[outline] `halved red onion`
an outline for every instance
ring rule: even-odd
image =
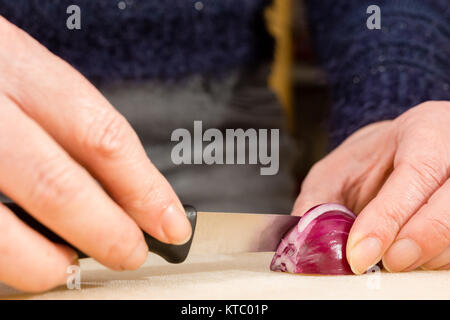
[[[291,229],[282,239],[272,260],[270,267],[271,271],[278,271],[294,273],[339,275],[348,274],[353,274],[346,258],[346,245],[350,229],[356,217],[354,213],[340,204],[328,203],[316,206],[307,211],[300,220],[298,224]]]

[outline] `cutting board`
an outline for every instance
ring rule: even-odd
[[[450,271],[417,271],[406,273],[391,274],[383,271],[364,275],[335,276],[297,275],[270,271],[269,266],[273,253],[250,253],[246,254],[222,255],[192,255],[183,264],[175,265],[169,264],[156,255],[150,254],[146,262],[138,271],[116,272],[107,269],[91,259],[80,260],[81,290],[69,289],[65,286],[40,294],[22,294],[0,283],[0,298],[7,299],[174,299],[340,299],[450,299]]]

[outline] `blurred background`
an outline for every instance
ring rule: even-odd
[[[297,174],[301,179],[306,174],[308,169],[317,161],[324,156],[327,150],[327,123],[326,119],[331,103],[330,96],[324,73],[321,69],[316,59],[311,41],[308,34],[307,19],[303,1],[294,1],[293,6],[293,13],[296,19],[293,19],[293,52],[294,56],[293,75],[293,86],[294,116],[299,125],[295,127],[294,136],[301,152],[302,161],[298,162]]]
[[[312,165],[327,153],[328,140],[327,133],[327,117],[331,103],[330,92],[324,73],[319,64],[309,32],[306,5],[304,1],[276,0],[268,15],[269,26],[273,23],[279,27],[272,28],[278,39],[277,51],[280,45],[280,39],[286,34],[286,55],[290,51],[292,55],[283,58],[290,61],[286,63],[285,70],[279,72],[287,74],[272,80],[271,84],[276,90],[285,107],[291,115],[292,122],[296,124],[290,126],[292,134],[299,151],[299,159],[295,162],[294,169],[299,185]]]

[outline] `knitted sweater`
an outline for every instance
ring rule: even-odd
[[[63,58],[74,66],[89,79],[96,82],[110,82],[119,79],[147,80],[147,79],[174,80],[193,74],[213,75],[219,76],[238,67],[267,57],[271,50],[272,40],[265,31],[263,11],[265,6],[271,0],[135,0],[131,1],[107,0],[0,0],[0,13],[34,37],[53,52]],[[81,12],[81,30],[69,30],[65,24],[69,15],[65,10],[72,4],[79,5]],[[201,9],[196,3],[202,3]]]
[[[270,0],[169,0],[146,0],[122,1],[123,11],[118,6],[119,1],[105,0],[61,0],[57,2],[45,0],[0,0],[0,13],[27,31],[52,51],[66,60],[93,81],[113,81],[117,79],[151,79],[176,80],[194,74],[221,76],[229,71],[270,57],[272,41],[264,29],[263,10]],[[450,67],[449,63],[450,43],[450,12],[448,0],[382,0],[372,1],[336,0],[310,0],[308,4],[308,14],[316,48],[328,76],[334,98],[330,124],[333,147],[357,129],[372,122],[394,118],[406,110],[426,100],[450,100]],[[68,30],[66,26],[66,8],[73,3],[79,5],[82,12],[82,30]],[[366,26],[366,7],[375,3],[381,7],[381,30],[369,30]]]
[[[316,47],[331,83],[334,102],[331,113],[331,135],[332,147],[336,146],[349,135],[363,126],[376,121],[393,119],[411,107],[428,100],[450,100],[450,2],[446,0],[384,0],[370,1],[309,0],[309,18]],[[366,7],[375,3],[381,8],[381,30],[369,30],[366,26]]]

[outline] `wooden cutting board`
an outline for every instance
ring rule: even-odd
[[[189,257],[185,263],[172,266],[156,255],[150,254],[146,263],[138,271],[122,272],[110,271],[91,259],[81,259],[81,290],[70,290],[64,286],[45,293],[37,294],[24,294],[0,284],[0,298],[7,299],[23,298],[28,299],[183,299],[187,298],[192,299],[450,299],[450,271],[417,271],[406,273],[392,274],[385,272],[362,275],[334,276],[295,275],[270,271],[269,266],[273,253],[250,253],[244,254],[204,256],[200,255]]]

